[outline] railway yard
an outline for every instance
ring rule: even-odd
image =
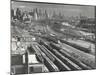
[[[15,21],[16,22],[12,22],[11,29],[12,30],[11,37],[11,69],[12,73],[18,74],[23,73],[21,74],[28,73],[46,72],[53,72],[66,71],[83,70],[87,70],[94,69],[96,68],[95,57],[95,43],[89,42],[79,38],[80,36],[78,35],[80,35],[78,31],[80,31],[81,30],[70,31],[76,29],[70,28],[69,30],[69,34],[67,30],[66,34],[61,32],[57,32],[57,30],[53,30],[52,25],[49,25],[49,23],[45,23],[42,25],[39,23],[35,22],[26,24]],[[52,22],[51,24],[53,24]]]
[[[81,6],[76,5],[74,6],[70,5],[50,4],[34,2],[29,2],[11,1],[11,42],[10,46],[11,52],[11,66],[10,71],[11,75],[22,74],[44,73],[53,72],[72,71],[87,70],[91,70],[96,69],[96,23],[95,6]]]

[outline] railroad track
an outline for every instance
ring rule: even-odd
[[[55,60],[53,61],[56,66],[59,66],[57,67],[61,70],[59,71],[63,71],[72,70],[64,63],[55,55],[49,50],[44,46],[43,46],[46,51],[48,51],[48,53],[49,53],[53,56]]]
[[[36,54],[41,56],[37,57],[40,59],[39,57],[42,57],[43,58],[43,62],[42,62],[47,68],[50,72],[54,72],[59,71],[59,68],[48,58],[44,52],[40,49],[38,44],[32,47],[37,51],[37,53]],[[35,47],[36,48],[34,48],[34,47]],[[41,60],[42,60],[42,59],[41,58]]]
[[[92,69],[88,66],[87,65],[81,62],[82,62],[74,58],[68,52],[62,49],[60,47],[57,47],[57,45],[54,44],[51,44],[53,46],[53,48],[55,48],[56,53],[58,53],[58,55],[60,55],[61,57],[64,58],[64,55],[67,58],[67,60],[69,60],[70,63],[71,63],[71,61],[74,61],[72,62],[73,65],[73,62],[77,65],[83,69]],[[58,51],[57,49],[59,49]],[[70,60],[72,60],[70,61]]]
[[[85,52],[84,51],[89,51],[85,49],[85,48],[82,50],[82,48],[81,49],[76,49],[81,47],[77,47],[77,48],[73,47],[74,46],[66,43],[65,41],[64,42],[61,41],[61,44],[58,45],[62,46],[62,48],[65,51],[65,53],[69,53],[74,59],[76,59],[80,61],[86,65],[90,67],[92,67],[90,69],[95,69],[96,68],[96,65],[95,65],[95,56],[89,53]],[[46,44],[45,41],[46,40],[45,38],[41,38],[45,40],[42,40],[42,44]],[[58,50],[59,51],[61,49],[61,47],[56,47],[56,50]],[[49,41],[49,44],[51,42],[55,44],[58,44],[58,43],[55,43],[54,41]],[[51,40],[52,38],[50,38]],[[85,50],[83,51],[83,50]],[[59,40],[59,39],[58,40]],[[57,40],[56,40],[57,41]]]
[[[46,41],[42,39],[41,40],[43,41],[37,42],[37,44],[32,46],[34,50],[35,50],[37,55],[40,60],[41,61],[42,61],[45,66],[47,70],[46,72],[51,72],[64,71],[79,70],[85,70],[92,69],[92,67],[84,63],[77,59],[76,59],[69,54],[71,53],[69,53],[60,47],[56,45],[58,44],[53,41],[52,42],[51,44],[50,42],[51,40],[46,40]],[[49,43],[46,42],[48,41]]]

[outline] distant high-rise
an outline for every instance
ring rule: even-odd
[[[38,14],[37,7],[34,12],[35,21],[36,20],[38,20]]]
[[[48,14],[46,10],[45,11],[45,18],[48,19]]]

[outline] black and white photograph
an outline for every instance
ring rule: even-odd
[[[10,8],[11,14],[11,23],[10,27],[11,31],[10,32],[11,36],[10,45],[10,57],[11,55],[10,62],[10,73],[11,75],[22,74],[26,74],[43,73],[56,72],[73,71],[92,70],[96,69],[96,6],[94,5],[89,5],[73,4],[53,3],[29,1],[23,1],[11,0],[11,10]]]

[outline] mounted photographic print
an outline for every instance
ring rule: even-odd
[[[12,0],[11,3],[11,54],[11,75],[22,74],[27,74],[42,73],[57,72],[70,71],[74,71],[89,70],[96,69],[96,12],[96,6],[92,5],[86,5],[70,4],[52,3],[42,2],[26,1],[22,1]]]

